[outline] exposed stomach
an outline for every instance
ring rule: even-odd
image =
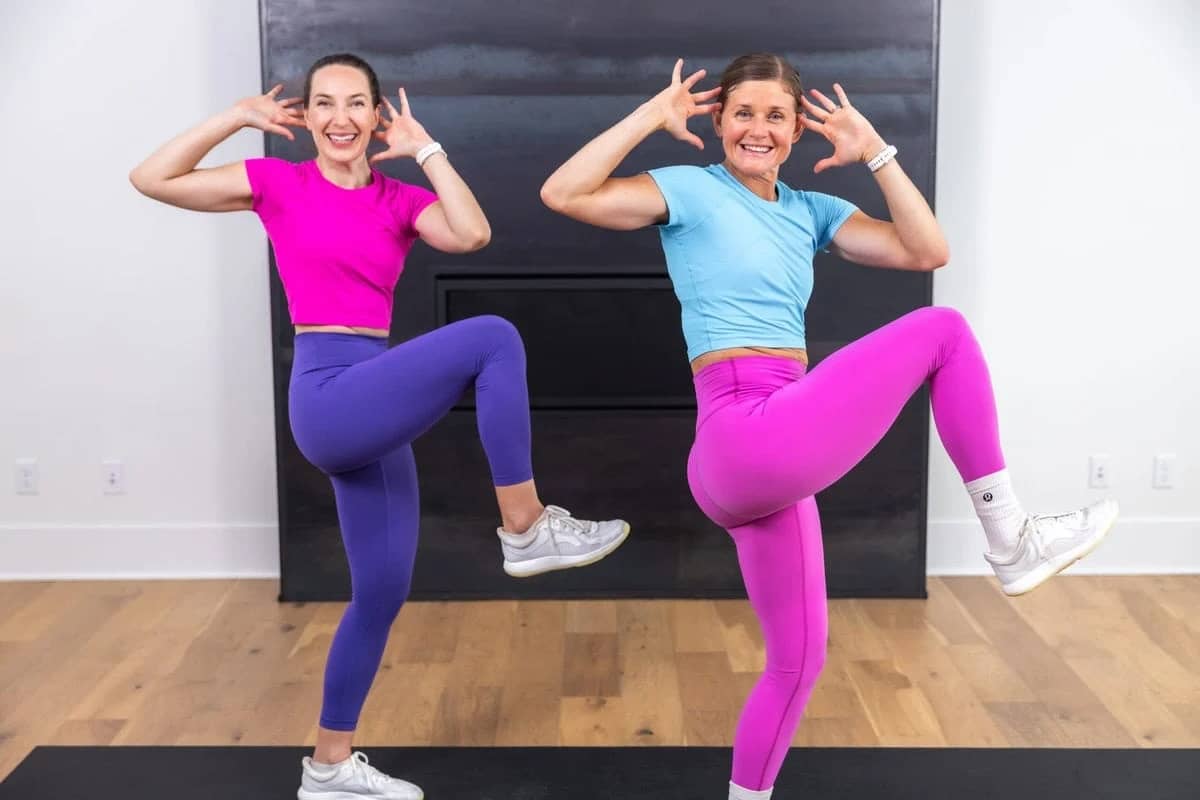
[[[691,362],[691,368],[694,375],[709,365],[734,358],[759,355],[786,358],[798,361],[807,366],[808,360],[806,349],[802,348],[754,347],[737,347],[710,351],[700,355]]]
[[[309,332],[319,332],[338,333],[370,336],[380,338],[386,338],[390,335],[388,329],[334,325],[295,325],[294,329],[297,334]]]

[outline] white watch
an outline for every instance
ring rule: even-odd
[[[431,156],[439,152],[445,152],[440,142],[434,141],[419,149],[415,155],[415,159],[418,166],[423,166],[423,163]]]
[[[894,159],[898,152],[897,148],[893,145],[887,145],[877,154],[866,163],[871,172],[875,172]]]

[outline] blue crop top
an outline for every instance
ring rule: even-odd
[[[778,202],[764,201],[735,179],[721,164],[705,167],[678,165],[648,171],[666,200],[670,219],[659,228],[669,274],[682,309],[682,320],[689,361],[710,350],[751,346],[801,348],[806,347],[804,313],[813,289],[813,256],[817,250],[826,248],[839,228],[858,209],[853,204],[831,195],[796,190],[777,182]]]

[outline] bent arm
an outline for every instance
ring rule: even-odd
[[[414,226],[420,238],[430,246],[442,252],[461,253],[476,251],[487,245],[491,237],[490,225],[475,196],[465,181],[453,167],[443,152],[429,157],[424,163],[423,168],[438,198],[418,215]]]
[[[155,200],[190,210],[219,212],[251,209],[251,188],[243,161],[212,168],[196,169],[196,164],[218,144],[244,126],[240,111],[231,108],[208,119],[167,142],[131,171],[129,180],[139,192]]]
[[[886,222],[857,211],[839,230],[833,240],[833,250],[846,259],[866,266],[917,271],[930,271],[945,265],[949,259],[949,248],[939,224],[927,202],[895,159],[873,173],[886,200],[892,221]]]
[[[549,208],[573,219],[601,227],[618,230],[631,230],[667,221],[667,206],[662,194],[651,177],[644,174],[626,178],[613,178],[611,173],[639,143],[662,126],[661,116],[651,104],[647,103],[588,143],[554,172],[541,188],[541,199]]]

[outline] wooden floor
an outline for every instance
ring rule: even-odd
[[[832,602],[829,658],[794,744],[801,745],[1200,747],[1200,576],[1116,578],[1060,577],[1027,597],[1009,600],[984,578],[930,579],[928,601],[846,600]],[[742,601],[498,602],[410,603],[396,625],[360,729],[360,745],[728,745],[742,701],[763,665],[762,643],[751,611]],[[0,583],[0,779],[37,744],[300,744],[313,742],[325,658],[342,604],[276,604],[274,581]]]

